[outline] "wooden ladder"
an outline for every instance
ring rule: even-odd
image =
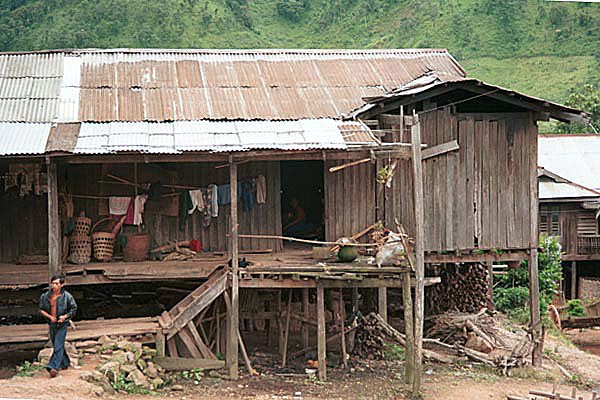
[[[176,353],[175,340],[176,335],[179,337],[192,356],[198,358],[216,359],[216,357],[207,345],[203,342],[194,322],[194,319],[202,312],[228,288],[228,270],[225,268],[220,268],[212,272],[209,276],[208,280],[201,285],[179,302],[169,311],[164,311],[160,318],[165,329],[163,330],[166,335],[167,343],[170,353]],[[175,354],[171,354],[171,356],[178,356]]]

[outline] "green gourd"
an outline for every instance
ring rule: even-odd
[[[345,262],[351,262],[355,260],[358,256],[358,252],[356,248],[357,247],[349,246],[342,246],[339,250],[337,256],[340,261]]]

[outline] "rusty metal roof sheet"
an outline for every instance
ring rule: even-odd
[[[541,201],[555,201],[561,199],[568,199],[571,201],[584,201],[593,198],[597,199],[600,198],[600,192],[571,181],[550,171],[543,167],[538,167],[539,197]]]
[[[146,153],[172,154],[203,151],[213,152],[242,151],[265,149],[287,150],[344,149],[351,145],[377,144],[368,132],[368,127],[358,122],[343,122],[332,119],[303,119],[290,121],[179,121],[158,123],[154,122],[130,122],[82,123],[73,152],[77,154],[105,154],[136,151]]]
[[[51,125],[50,123],[30,123],[8,122],[0,122],[0,156],[19,155],[39,155],[45,152]]]
[[[301,119],[337,117],[361,105],[363,96],[381,95],[431,70],[442,76],[463,77],[465,72],[445,50],[167,50],[83,50],[77,52],[81,59],[81,87],[79,117],[81,121],[105,122],[110,121],[158,121],[209,119],[270,119]],[[112,99],[102,94],[111,89],[117,92]],[[108,102],[112,103],[95,106],[97,101]]]

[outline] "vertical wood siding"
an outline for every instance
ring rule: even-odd
[[[327,170],[331,167],[348,162],[348,160],[325,161],[324,181],[325,189],[325,224],[326,240],[333,241],[341,237],[350,236],[362,230],[375,222],[375,169],[373,164],[369,163],[362,164],[331,173]]]
[[[426,113],[420,116],[423,142],[430,147],[457,139],[460,150],[424,161],[425,250],[432,251],[481,248],[488,249],[529,248],[529,175],[536,172],[529,170],[528,150],[537,138],[537,127],[527,113],[493,114],[452,114],[448,108]],[[414,235],[414,218],[410,161],[401,161],[391,189],[386,189],[384,194],[376,197],[387,227],[394,227],[395,217]],[[389,129],[393,126],[388,122],[383,128]],[[378,168],[388,163],[384,160],[379,163]],[[409,137],[405,134],[401,139],[406,142]]]

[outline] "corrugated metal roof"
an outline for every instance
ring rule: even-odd
[[[538,143],[538,165],[547,169],[571,181],[595,190],[600,190],[600,135],[593,134],[579,135],[540,135]]]
[[[130,122],[82,123],[74,150],[75,154],[105,154],[136,151],[146,153],[175,154],[188,151],[193,152],[205,151],[212,152],[241,151],[268,149],[285,150],[344,149],[353,144],[375,144],[371,141],[362,139],[374,139],[367,133],[368,127],[356,122],[343,122],[332,119],[302,119],[293,121],[180,121],[156,123],[152,122]],[[360,142],[343,137],[349,133],[361,139]]]
[[[367,103],[346,114],[345,118],[359,118],[375,114],[377,106],[403,100],[407,103],[414,101],[412,96],[428,92],[434,89],[440,89],[437,94],[441,91],[448,91],[454,88],[474,92],[474,98],[487,95],[504,96],[508,103],[520,101],[517,105],[537,111],[542,110],[554,118],[563,121],[573,121],[583,123],[589,122],[589,116],[586,112],[559,104],[486,83],[479,80],[462,76],[441,76],[435,71],[429,71],[385,94],[366,98]],[[433,97],[436,92],[430,92]],[[498,101],[503,101],[501,97]]]
[[[540,180],[539,185],[539,196],[540,200],[557,199],[571,199],[596,197],[600,197],[600,193],[569,183],[555,182],[547,180]]]
[[[59,106],[59,99],[61,83],[63,75],[63,53],[48,53],[0,54],[0,121],[19,122],[51,122],[57,117]]]
[[[363,96],[382,94],[433,69],[440,75],[452,77],[464,76],[464,71],[445,50],[418,50],[142,50],[81,51],[81,92],[79,117],[81,121],[158,121],[208,119],[301,119],[337,117],[361,105]],[[113,88],[118,94],[111,98],[102,94]],[[98,101],[113,101],[110,105],[92,106]],[[189,106],[188,102],[202,106]]]
[[[24,123],[0,122],[0,156],[15,155],[33,155],[42,154],[45,152],[51,125],[50,123]]]

